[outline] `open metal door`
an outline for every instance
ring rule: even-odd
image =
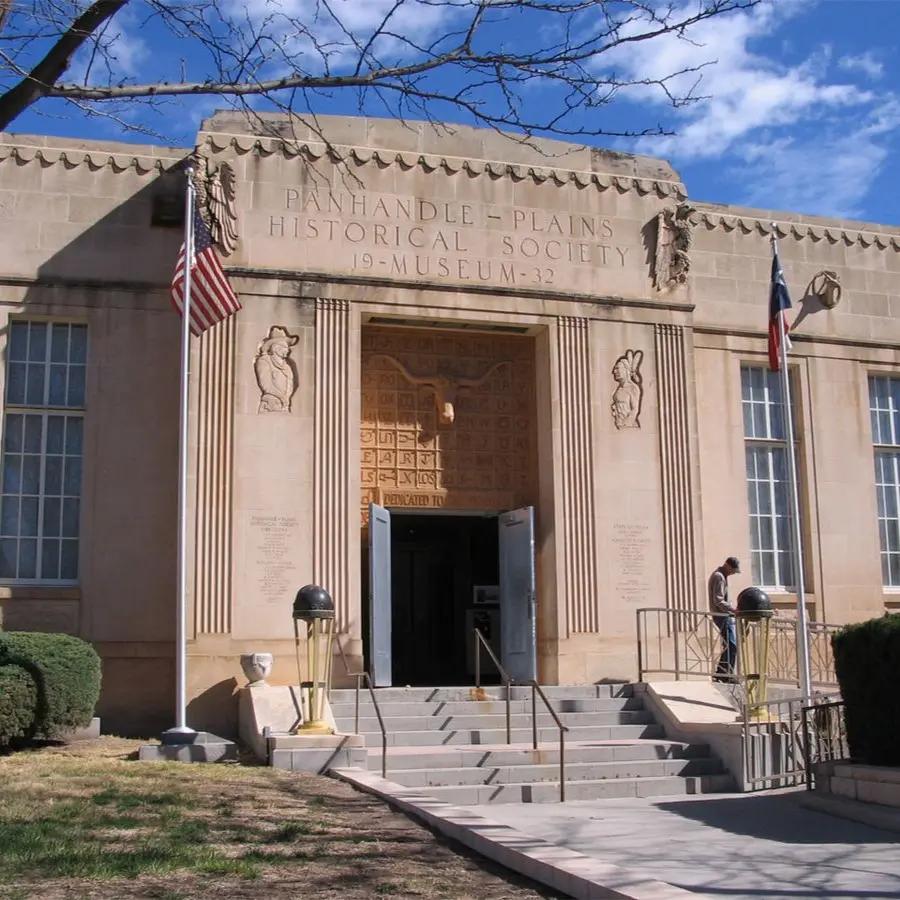
[[[535,566],[534,549],[534,513],[532,506],[500,514],[498,522],[499,534],[499,555],[501,662],[512,679],[524,681],[537,678],[536,654]]]
[[[390,514],[388,510],[371,502],[369,508],[369,656],[372,680],[376,687],[386,687],[392,685],[392,663],[391,652],[392,630],[391,575],[391,531]]]

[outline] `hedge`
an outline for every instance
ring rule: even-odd
[[[89,725],[100,693],[100,660],[93,648],[83,640],[63,634],[4,632],[0,634],[0,665],[5,673],[15,666],[32,684],[32,693],[24,685],[22,677],[5,676],[3,687],[8,683],[17,685],[12,689],[25,705],[16,707],[16,713],[7,716],[14,731],[7,734],[0,716],[0,743],[8,743],[10,739],[22,735],[29,738],[54,738],[69,730]],[[29,723],[23,730],[20,723],[27,718]]]
[[[16,665],[0,665],[0,746],[18,738],[26,737],[32,725],[37,701],[37,688],[34,680],[26,670]]]
[[[845,628],[832,637],[836,671],[844,702],[848,743],[852,757],[856,761],[873,765],[900,766],[900,654],[900,614],[891,614]]]

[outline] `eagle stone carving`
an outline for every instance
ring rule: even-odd
[[[194,180],[199,207],[210,229],[211,236],[222,253],[227,256],[235,251],[238,239],[236,200],[236,179],[233,167],[226,160],[212,167],[209,158],[197,153],[194,157],[195,173]]]

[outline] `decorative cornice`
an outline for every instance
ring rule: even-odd
[[[0,163],[10,159],[24,164],[36,161],[46,166],[61,163],[69,169],[86,166],[93,171],[108,168],[117,173],[133,170],[140,175],[161,173],[180,162],[189,154],[187,150],[184,156],[154,156],[78,148],[59,148],[7,143],[0,143]]]
[[[746,214],[721,213],[716,211],[700,209],[695,211],[691,217],[692,224],[702,224],[710,230],[720,228],[728,232],[738,230],[743,234],[758,234],[762,236],[769,236],[774,232],[778,238],[791,237],[796,240],[808,239],[816,242],[826,240],[833,244],[842,243],[847,246],[858,245],[867,248],[874,245],[880,249],[890,248],[900,251],[900,233],[887,233],[847,228],[835,225],[818,223],[773,221],[769,218],[762,218]]]
[[[534,183],[554,182],[558,187],[572,183],[581,188],[593,185],[602,191],[615,187],[621,194],[632,189],[642,196],[653,193],[662,198],[684,199],[687,191],[681,182],[591,172],[410,151],[328,144],[315,141],[284,141],[249,135],[208,133],[200,140],[216,154],[231,149],[242,155],[253,152],[264,157],[280,154],[287,158],[303,157],[315,162],[325,157],[336,163],[351,159],[360,164],[374,163],[384,168],[395,165],[406,171],[418,167],[429,173],[439,169],[451,175],[464,171],[474,177],[485,175],[495,178],[507,177],[520,181],[530,178]]]

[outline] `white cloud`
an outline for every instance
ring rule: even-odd
[[[670,35],[629,47],[614,60],[620,74],[628,79],[659,79],[707,61],[714,61],[699,73],[685,73],[670,81],[672,91],[708,97],[677,111],[678,136],[641,142],[639,150],[685,160],[719,157],[756,129],[792,124],[806,117],[818,117],[832,110],[847,109],[871,98],[854,84],[828,84],[824,78],[832,49],[826,44],[800,65],[786,66],[750,50],[750,41],[769,35],[784,19],[804,10],[805,4],[788,3],[780,6],[762,5],[749,10],[704,21],[688,32],[689,41]],[[667,102],[665,95],[655,87],[644,86],[631,90],[630,96],[643,102]]]
[[[746,203],[772,208],[807,210],[818,214],[847,218],[866,217],[862,202],[872,181],[882,168],[891,152],[884,137],[900,128],[900,101],[890,99],[862,119],[852,131],[837,125],[817,133],[775,139],[746,146],[739,154],[742,164],[732,173],[746,184]]]
[[[884,64],[876,58],[875,54],[871,50],[858,55],[844,55],[837,61],[840,68],[850,72],[860,72],[872,79],[876,80],[882,77],[884,73]]]
[[[834,77],[833,44],[822,44],[801,63],[788,64],[776,30],[789,19],[814,7],[815,3],[790,2],[764,5],[702,23],[688,35],[692,43],[669,37],[631,48],[616,60],[621,76],[657,78],[713,58],[717,62],[704,69],[695,93],[709,97],[674,112],[676,137],[639,139],[635,145],[640,152],[663,156],[683,166],[718,159],[739,187],[740,202],[772,208],[784,208],[845,217],[864,216],[862,201],[891,154],[890,135],[900,129],[900,101],[895,94],[872,92],[852,82],[851,71],[874,77],[881,65],[871,53],[838,59],[838,67],[846,74]],[[657,89],[642,86],[633,93],[643,102],[666,102]],[[687,74],[676,79],[674,87],[686,92],[698,76]]]
[[[332,0],[327,6],[316,0],[278,0],[276,5],[269,0],[230,0],[224,9],[240,23],[246,15],[269,33],[278,38],[288,54],[302,54],[305,66],[314,71],[322,69],[320,54],[325,53],[332,68],[354,63],[372,35],[378,30],[379,36],[367,50],[380,58],[402,57],[413,52],[406,41],[422,46],[440,36],[449,18],[458,13],[452,4],[433,3],[429,0],[407,0],[400,5],[394,0]],[[298,23],[308,29],[307,35],[297,31]]]
[[[90,83],[113,83],[123,79],[136,77],[151,56],[149,48],[139,33],[140,25],[138,18],[125,8],[109,21],[95,37],[80,48],[65,76],[66,81],[78,83],[86,80]]]

